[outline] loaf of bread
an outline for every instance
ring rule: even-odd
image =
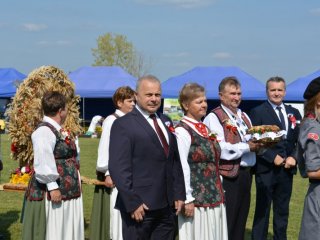
[[[256,134],[254,133],[263,134],[268,132],[272,132],[276,133],[280,131],[280,128],[278,126],[274,125],[258,125],[260,126],[255,126],[251,127],[248,131],[249,134]]]

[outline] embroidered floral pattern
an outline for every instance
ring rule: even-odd
[[[47,123],[41,123],[44,125],[49,127],[53,132],[56,136],[57,140],[54,151],[55,161],[56,159],[57,170],[59,174],[59,178],[57,180],[59,187],[60,192],[61,190],[62,199],[65,200],[79,197],[81,194],[81,190],[79,181],[79,177],[78,173],[79,165],[76,159],[77,153],[75,143],[65,134],[63,135],[59,132],[51,125]],[[26,194],[26,195],[29,200],[42,200],[44,196],[46,189],[46,184],[40,184],[33,176]]]
[[[186,123],[180,122],[180,126],[184,127],[190,134],[192,140],[188,157],[188,162],[190,167],[191,181],[190,183],[193,190],[192,196],[196,198],[194,202],[195,206],[210,207],[216,206],[224,202],[224,196],[222,186],[219,175],[219,169],[218,165],[220,154],[220,147],[217,141],[211,141],[207,138],[203,137],[198,134],[189,126]]]

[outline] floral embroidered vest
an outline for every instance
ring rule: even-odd
[[[219,205],[224,202],[224,195],[222,186],[221,181],[219,175],[219,168],[218,163],[220,156],[221,151],[218,142],[203,137],[196,133],[190,126],[185,123],[181,121],[177,126],[185,128],[189,133],[191,137],[191,144],[188,157],[188,161],[190,169],[190,176],[191,186],[193,190],[192,194],[195,199],[193,204],[197,207],[214,207]]]
[[[76,146],[73,140],[69,141],[65,141],[60,133],[56,129],[56,128],[49,123],[45,122],[41,122],[37,128],[44,126],[49,127],[56,137],[56,144],[53,152],[56,162],[57,170],[59,174],[59,177],[56,181],[59,186],[60,191],[62,196],[62,200],[67,200],[77,198],[81,195],[81,189],[78,172],[79,168],[79,165],[76,159],[77,153]],[[46,184],[41,183],[37,181],[34,174],[33,174],[26,192],[26,198],[31,201],[41,201],[44,197],[46,191],[47,193]],[[50,200],[50,196],[48,193],[47,196],[48,200]]]
[[[212,110],[212,114],[213,112],[218,118],[223,128],[225,141],[230,143],[233,144],[237,143],[242,142],[241,137],[238,131],[233,131],[227,124],[230,119],[227,113],[220,106]],[[240,159],[232,160],[226,160],[220,159],[220,174],[225,177],[234,178],[238,176],[241,159],[239,158]],[[249,120],[243,112],[241,117],[244,122],[247,126],[248,128],[252,127]]]

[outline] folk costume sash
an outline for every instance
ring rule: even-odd
[[[37,128],[44,126],[49,127],[51,131],[55,134],[56,138],[56,144],[53,152],[56,162],[57,170],[59,174],[59,178],[57,179],[57,183],[62,196],[62,200],[67,200],[77,198],[81,195],[81,189],[79,176],[78,172],[79,168],[79,165],[76,159],[77,153],[76,147],[74,141],[65,139],[56,129],[56,128],[49,123],[45,122],[41,122]],[[46,184],[41,183],[37,181],[34,174],[33,175],[30,180],[26,193],[26,198],[31,201],[42,201],[47,191]],[[48,200],[50,200],[50,196],[48,193],[47,196]]]
[[[201,136],[192,129],[189,125],[182,121],[175,127],[182,127],[188,131],[191,137],[191,144],[188,157],[188,162],[190,169],[191,178],[190,179],[190,183],[193,190],[192,194],[195,199],[193,204],[197,207],[214,207],[224,202],[224,195],[222,185],[219,174],[219,161],[221,150],[219,145],[217,141],[212,140],[208,137]]]
[[[218,118],[223,128],[225,141],[230,143],[233,144],[237,143],[242,142],[241,137],[238,131],[233,131],[234,128],[229,126],[230,119],[228,115],[225,111],[221,106],[218,107],[212,110],[212,114],[213,112]],[[234,160],[228,160],[220,159],[220,167],[219,165],[220,174],[225,177],[234,178],[238,176],[240,166],[241,158]],[[246,124],[248,128],[252,128],[249,120],[243,112],[241,116],[241,117],[245,124]]]

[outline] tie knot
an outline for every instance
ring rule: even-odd
[[[279,112],[280,110],[281,112],[282,108],[281,106],[277,106],[276,108]]]
[[[155,114],[151,114],[148,116],[152,119],[156,119],[156,115]]]

